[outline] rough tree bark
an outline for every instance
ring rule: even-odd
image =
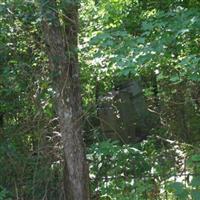
[[[42,27],[51,68],[53,85],[56,92],[55,98],[57,111],[59,119],[64,149],[64,157],[65,165],[64,176],[65,198],[67,200],[89,200],[88,173],[88,167],[86,161],[82,134],[81,121],[82,116],[80,91],[79,70],[77,51],[78,14],[78,5],[77,0],[65,1],[67,5],[62,7],[62,11],[58,9],[56,0],[46,0],[41,4],[42,16]]]

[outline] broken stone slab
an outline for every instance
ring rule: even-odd
[[[98,112],[102,132],[106,138],[122,141],[124,143],[128,143],[132,142],[134,143],[139,141],[146,137],[149,133],[152,127],[151,121],[152,121],[150,113],[147,108],[144,96],[139,81],[130,81],[124,84],[120,85],[117,89],[110,92],[105,96],[100,98],[100,102]]]

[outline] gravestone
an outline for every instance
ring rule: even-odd
[[[111,91],[105,96],[100,99],[100,103],[98,113],[100,120],[101,129],[106,138],[115,139],[122,141],[123,143],[136,142],[140,141],[148,135],[150,131],[151,127],[151,116],[147,108],[144,97],[142,92],[142,88],[138,81],[130,81],[120,86],[118,89]]]

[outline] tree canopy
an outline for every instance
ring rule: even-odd
[[[42,1],[26,0],[1,0],[0,5],[0,188],[0,200],[17,199],[21,200],[88,199],[88,183],[90,188],[90,199],[119,199],[123,200],[136,199],[140,200],[147,199],[191,199],[198,200],[200,196],[200,158],[199,154],[200,112],[200,2],[196,0],[84,0],[46,0]],[[138,136],[136,141],[124,141],[120,140],[126,130],[130,130]],[[78,190],[86,192],[81,195]],[[109,127],[110,134],[105,131]],[[137,88],[140,92],[135,95]],[[114,138],[117,133],[119,137]],[[141,133],[145,129],[145,134]]]

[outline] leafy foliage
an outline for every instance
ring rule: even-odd
[[[199,118],[199,88],[198,86],[200,78],[199,67],[199,42],[200,18],[199,11],[198,2],[188,3],[181,3],[177,1],[169,1],[161,7],[156,5],[155,1],[147,1],[145,6],[136,1],[113,1],[103,1],[95,5],[91,1],[87,1],[83,6],[84,10],[81,10],[81,18],[84,28],[82,33],[82,39],[80,45],[80,57],[83,67],[82,77],[86,88],[85,91],[89,100],[85,103],[90,103],[106,92],[109,91],[124,80],[138,78],[143,81],[145,93],[150,106],[161,114],[162,121],[167,125],[163,127],[171,134],[187,140],[198,137],[199,128],[195,125]],[[85,17],[87,13],[91,13],[89,17]],[[108,18],[102,18],[105,14]],[[171,108],[176,110],[174,113]],[[190,138],[191,131],[193,136]]]
[[[91,187],[94,198],[109,199],[166,199],[164,191],[166,191],[169,199],[198,199],[200,195],[200,162],[199,151],[200,89],[199,85],[200,79],[200,4],[198,0],[167,0],[163,1],[153,0],[106,0],[99,1],[83,0],[79,9],[80,18],[79,53],[83,103],[85,136],[88,150],[87,156],[90,163]],[[60,141],[60,133],[53,101],[54,93],[51,83],[52,74],[50,72],[41,30],[41,15],[37,6],[37,1],[11,0],[1,0],[0,5],[0,164],[0,199],[63,199],[62,176],[62,145]],[[158,115],[161,122],[160,127],[153,132],[157,136],[152,136],[138,144],[122,144],[108,140],[104,140],[100,129],[98,115],[98,99],[103,96],[125,80],[132,80],[136,78],[140,79],[143,84],[145,99],[149,109]],[[58,7],[62,7],[65,1],[58,1]],[[184,172],[188,175],[184,177],[179,175]],[[157,138],[167,138],[165,141]],[[184,178],[178,181],[176,177]]]
[[[2,123],[0,129],[0,184],[4,188],[1,193],[3,199],[7,199],[7,190],[12,194],[13,198],[30,199],[32,198],[41,199],[46,196],[53,199],[57,194],[58,188],[61,178],[62,171],[59,167],[61,163],[57,156],[60,150],[54,150],[55,144],[59,141],[59,137],[52,132],[57,130],[57,124],[52,104],[53,102],[52,97],[54,93],[50,85],[50,75],[48,71],[48,62],[44,50],[44,46],[41,35],[39,17],[38,12],[34,3],[30,1],[9,1],[5,0],[0,3],[0,59],[1,70],[0,79],[0,92],[1,100],[0,112],[2,119]],[[50,160],[48,155],[52,155]]]
[[[159,139],[153,138],[149,138],[149,139],[139,144],[131,145],[121,145],[117,142],[107,141],[95,144],[89,149],[88,158],[91,163],[90,168],[90,175],[92,187],[94,187],[94,196],[98,196],[103,199],[103,197],[110,197],[114,199],[166,199],[168,195],[171,199],[188,199],[189,195],[196,196],[199,192],[199,177],[195,175],[193,177],[194,170],[190,171],[190,168],[185,166],[183,158],[187,148],[187,145],[183,144],[179,146],[174,146],[173,144],[169,144],[165,141],[161,142]],[[182,175],[182,173],[188,173],[188,175]]]

